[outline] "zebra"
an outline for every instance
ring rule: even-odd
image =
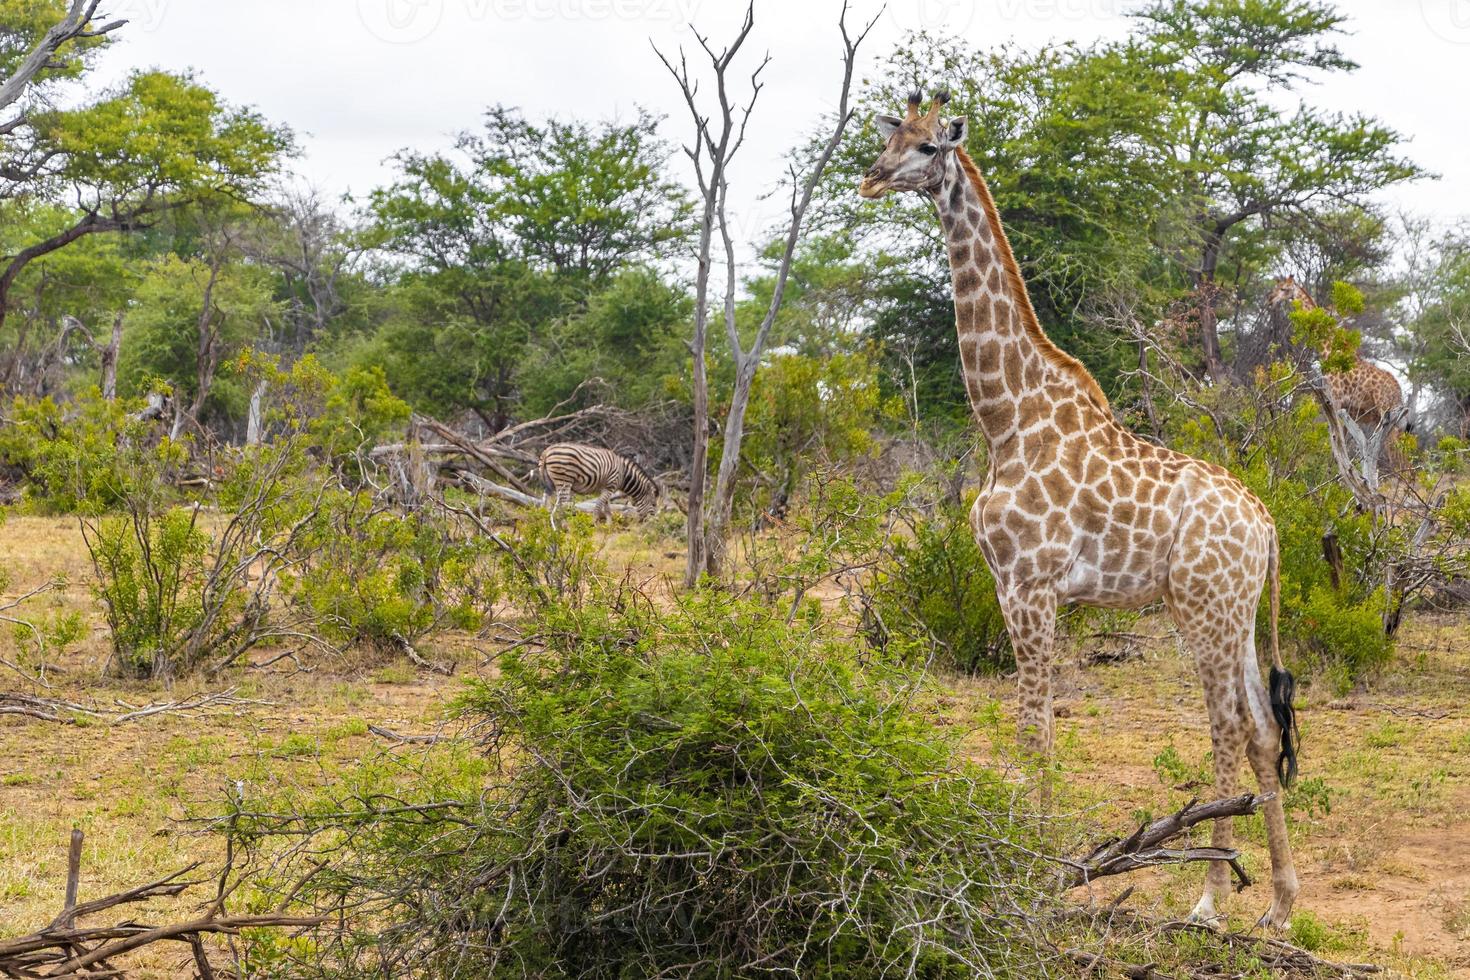
[[[654,511],[661,494],[661,487],[642,467],[632,460],[605,448],[572,443],[558,443],[543,449],[538,461],[538,473],[551,498],[551,519],[554,527],[557,508],[568,503],[572,494],[598,494],[596,512],[605,519],[610,516],[609,503],[614,496],[625,495],[631,500],[640,519],[647,519]]]

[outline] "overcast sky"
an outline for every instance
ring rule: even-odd
[[[689,128],[677,91],[650,49],[650,41],[669,51],[692,44],[690,21],[717,42],[730,36],[744,8],[741,0],[113,0],[104,12],[131,19],[103,64],[103,77],[116,80],[135,67],[192,70],[229,100],[250,105],[301,134],[305,155],[294,166],[310,183],[331,194],[364,194],[393,174],[387,159],[400,148],[447,148],[456,132],[478,126],[482,110],[495,102],[521,106],[533,118],[552,115],[631,119],[637,105],[665,114],[667,136],[681,140]],[[1441,177],[1394,191],[1388,203],[1447,223],[1470,213],[1470,84],[1470,0],[1343,0],[1337,6],[1352,18],[1340,46],[1363,67],[1353,75],[1332,78],[1308,94],[1319,106],[1373,114],[1409,137],[1409,156]],[[747,150],[734,173],[732,194],[751,238],[780,203],[757,201],[783,170],[783,156],[833,103],[840,65],[835,28],[839,0],[758,0],[750,56],[769,51],[773,58]],[[1083,42],[1122,36],[1138,0],[890,0],[861,55],[867,73],[907,30],[923,28],[962,36],[977,47],[1012,41],[1031,47],[1063,38]],[[853,0],[853,22],[879,12],[879,0]]]

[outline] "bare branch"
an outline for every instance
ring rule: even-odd
[[[117,20],[97,28],[89,29],[89,24],[101,0],[72,0],[67,13],[60,22],[50,28],[16,70],[12,76],[0,83],[0,110],[5,109],[20,99],[42,71],[63,66],[55,58],[61,48],[73,40],[98,37],[121,28],[128,21]]]

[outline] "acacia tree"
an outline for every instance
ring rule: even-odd
[[[710,62],[716,88],[716,110],[701,110],[695,82],[682,49],[676,62],[654,49],[679,87],[694,123],[694,139],[683,148],[695,167],[700,209],[693,336],[691,341],[694,417],[687,532],[686,584],[693,586],[702,575],[718,576],[722,571],[750,390],[781,305],[803,224],[817,187],[854,113],[849,94],[857,49],[877,20],[871,21],[855,37],[847,31],[845,3],[838,24],[842,43],[843,69],[832,131],[802,174],[792,167],[789,213],[766,310],[747,347],[742,340],[736,317],[738,287],[736,249],[728,214],[729,165],[743,143],[750,118],[763,85],[759,78],[771,58],[767,54],[750,74],[750,97],[740,105],[731,92],[727,74],[754,26],[753,3],[731,45],[716,53],[707,38],[695,32],[696,40]],[[724,425],[720,464],[713,497],[706,501],[709,436],[709,394],[706,367],[710,290],[716,234],[723,252],[724,276],[723,321],[736,373]]]
[[[66,218],[41,237],[0,258],[0,327],[10,306],[11,291],[21,273],[32,262],[94,233],[139,231],[152,227],[165,215],[205,202],[252,200],[295,144],[289,130],[267,124],[255,111],[227,106],[213,91],[187,77],[152,71],[135,73],[117,91],[79,109],[30,112],[27,125],[34,138],[19,146],[7,143],[0,151],[0,165],[15,166],[25,158],[23,179],[12,189],[10,207],[24,207],[43,200],[66,208]]]
[[[1369,211],[1372,196],[1385,187],[1423,175],[1421,169],[1397,153],[1400,135],[1371,117],[1322,112],[1303,103],[1288,115],[1267,102],[1266,93],[1274,89],[1292,90],[1302,80],[1328,72],[1351,72],[1358,67],[1331,42],[1347,19],[1330,4],[1316,0],[1158,0],[1138,14],[1141,29],[1129,50],[1152,68],[1150,75],[1167,94],[1166,147],[1184,182],[1190,239],[1180,246],[1192,254],[1188,271],[1197,295],[1201,353],[1207,374],[1218,382],[1226,377],[1218,330],[1216,275],[1229,246],[1255,221],[1314,223],[1345,211]]]
[[[369,244],[401,261],[387,272],[410,315],[386,328],[379,353],[391,363],[405,393],[429,410],[447,412],[469,407],[493,431],[505,426],[521,397],[520,382],[528,352],[558,319],[584,311],[593,293],[606,287],[624,265],[661,261],[686,233],[688,206],[682,191],[661,175],[667,150],[657,138],[655,117],[642,113],[632,124],[568,122],[531,123],[510,107],[489,108],[482,131],[461,135],[454,155],[399,153],[400,180],[371,194]]]

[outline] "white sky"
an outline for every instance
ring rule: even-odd
[[[691,21],[719,45],[733,34],[745,0],[109,0],[103,12],[131,19],[103,63],[102,76],[114,80],[136,67],[192,70],[232,102],[249,104],[300,133],[305,152],[294,168],[325,192],[363,194],[391,177],[387,158],[401,147],[428,150],[448,147],[457,131],[478,127],[483,108],[497,102],[521,106],[531,118],[554,115],[628,119],[639,104],[668,116],[664,135],[681,140],[689,130],[678,92],[649,47],[650,39],[666,51],[694,44],[686,24]],[[1335,77],[1308,94],[1320,106],[1375,115],[1410,138],[1409,155],[1442,178],[1396,190],[1388,203],[1447,223],[1470,213],[1470,99],[1466,98],[1470,50],[1470,0],[1339,0],[1352,32],[1339,43],[1363,67],[1352,76]],[[756,28],[747,46],[747,71],[764,50],[773,56],[747,148],[733,173],[732,194],[746,239],[752,239],[783,202],[758,200],[784,170],[784,155],[833,102],[840,64],[835,28],[839,0],[756,0]],[[1139,0],[891,0],[860,54],[860,72],[869,72],[906,30],[922,27],[960,35],[981,47],[1011,41],[1034,47],[1050,39],[1086,41],[1122,35]],[[865,21],[879,11],[879,0],[854,0],[850,21]]]

